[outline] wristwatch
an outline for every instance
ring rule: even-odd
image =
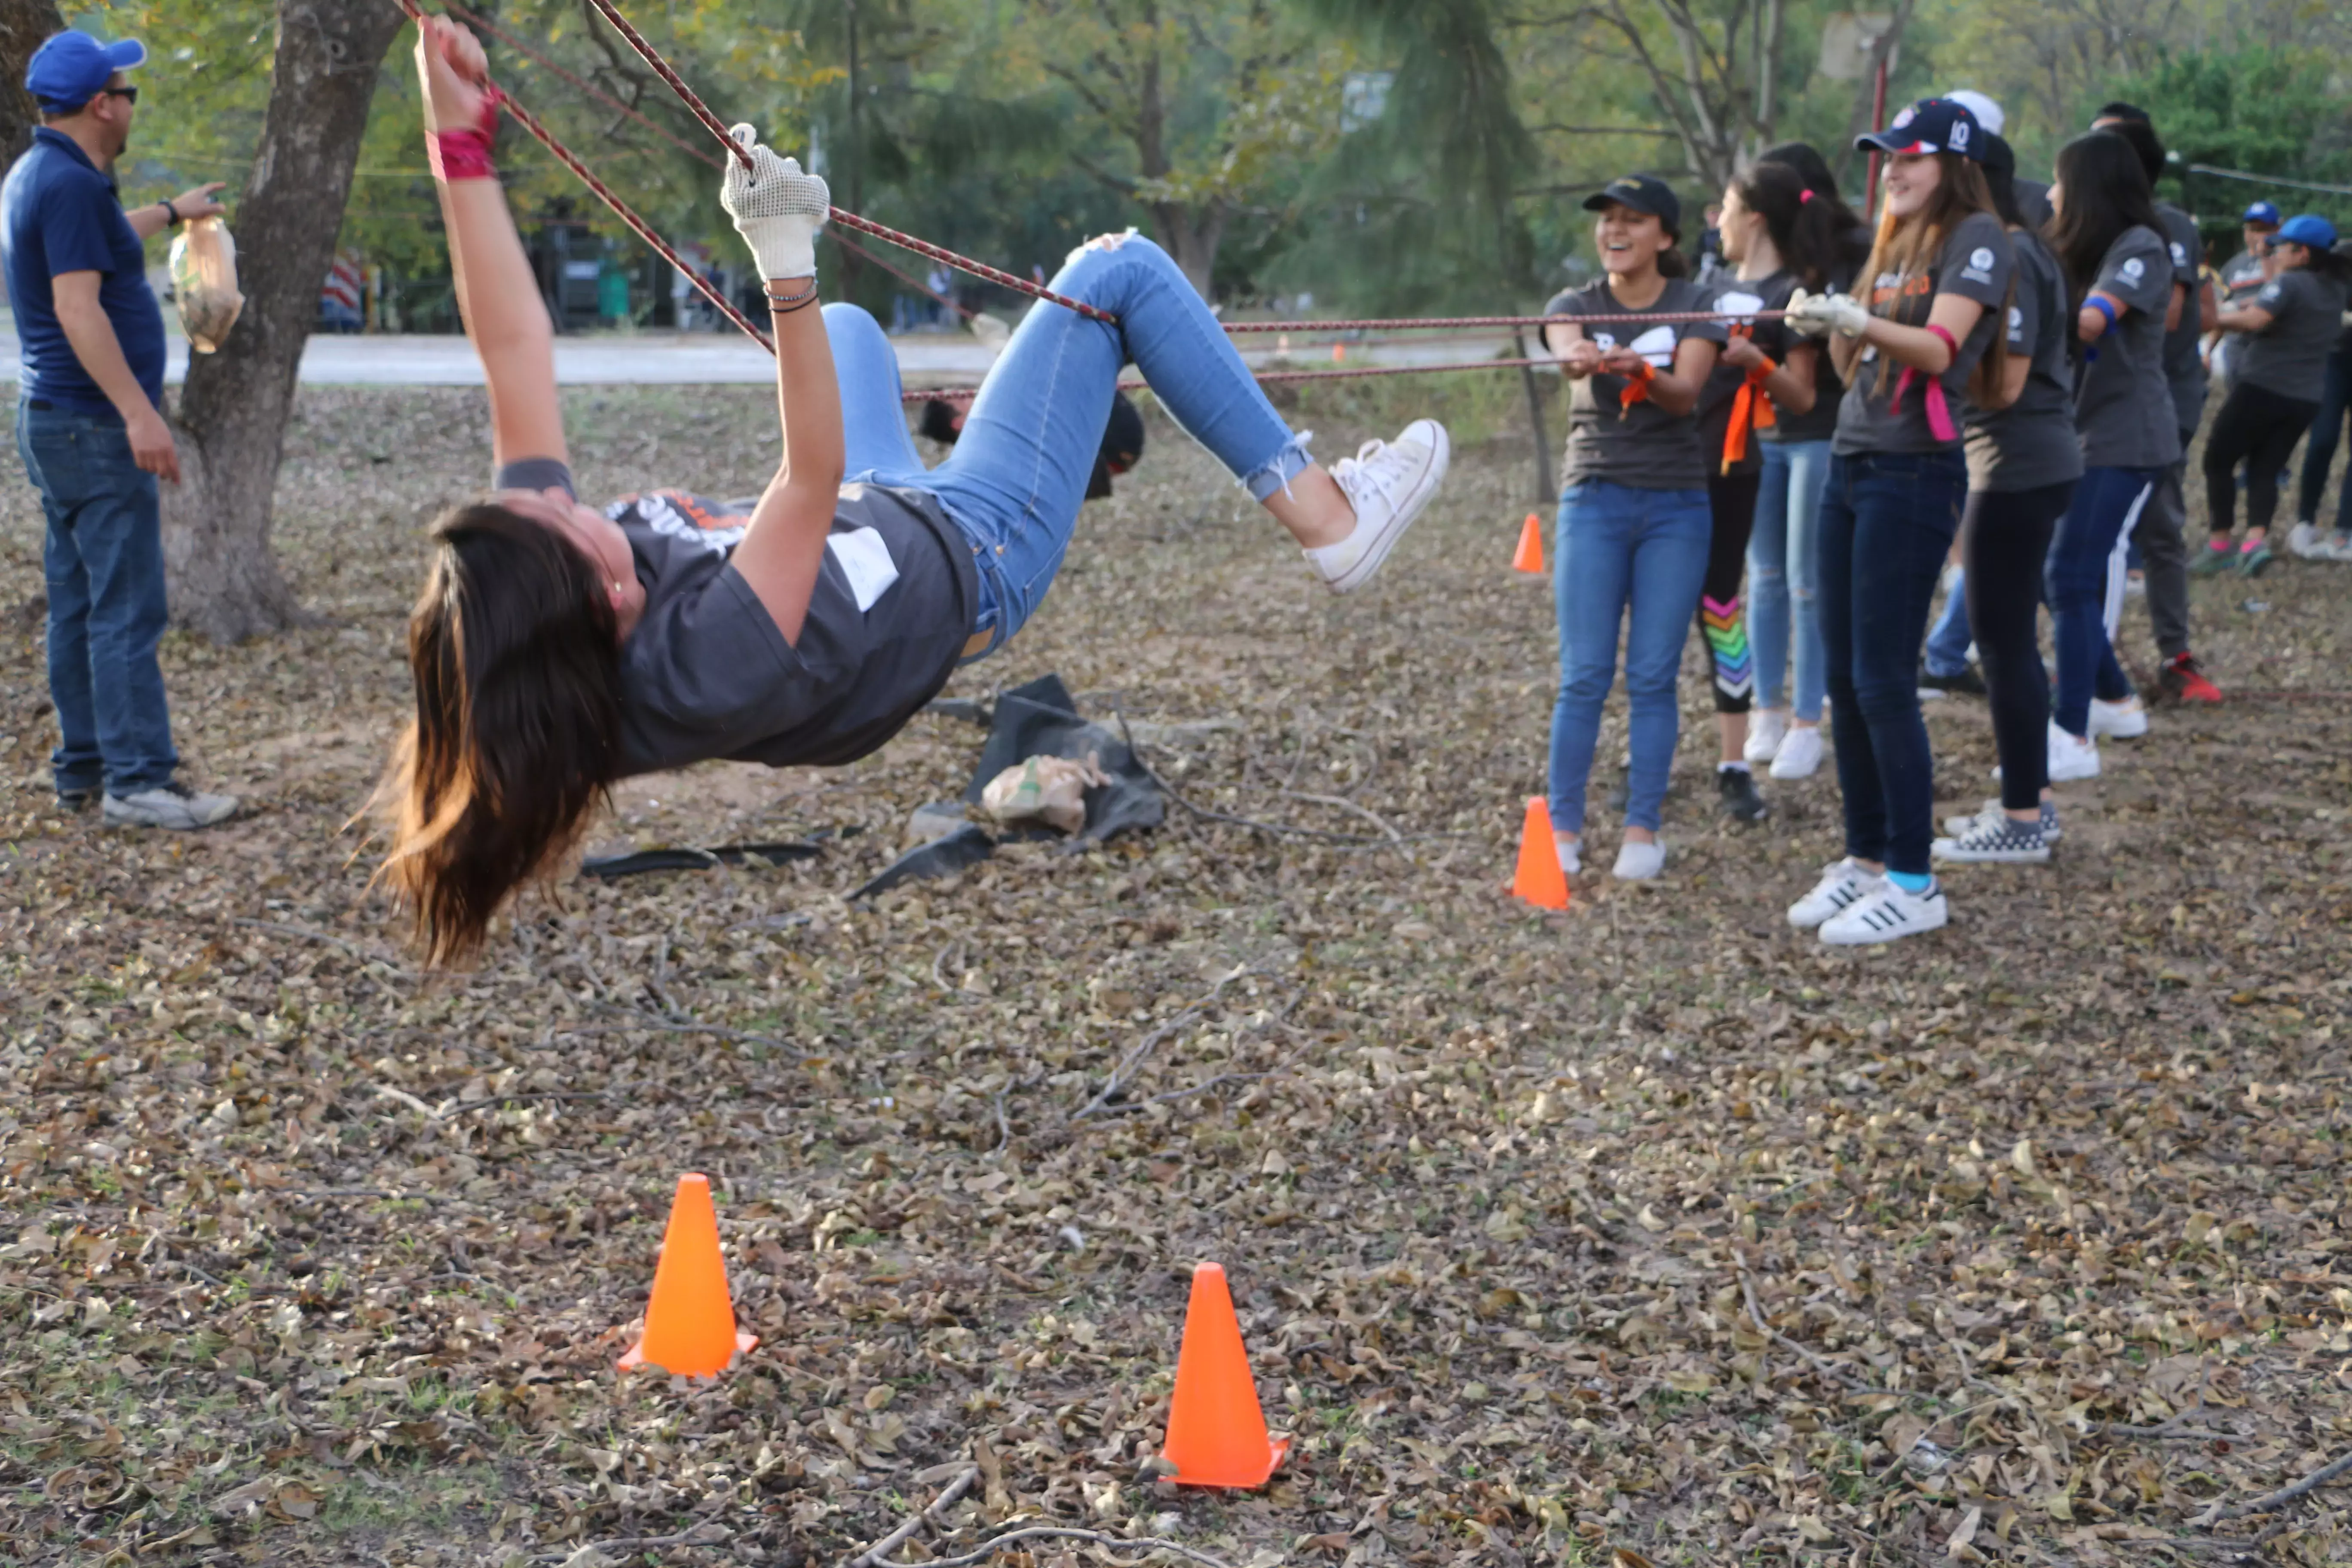
[[[159,203],[165,210],[167,216],[167,228],[179,226],[184,220],[173,201],[167,198]]]

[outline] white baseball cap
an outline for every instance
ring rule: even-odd
[[[2000,105],[1987,95],[1973,89],[1957,89],[1943,95],[1948,100],[1960,103],[1971,111],[1982,130],[1996,135],[2001,133],[2006,118]]]

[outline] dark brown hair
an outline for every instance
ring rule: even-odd
[[[1856,282],[1875,293],[1877,279],[1891,273],[1905,277],[1926,271],[1935,261],[1948,234],[1969,217],[1980,212],[2000,221],[1983,169],[1960,153],[1934,153],[1940,168],[1940,180],[1924,212],[1906,220],[1888,212],[1881,219],[1875,242]],[[2006,366],[2006,331],[1996,330],[1970,378],[1968,394],[1982,406],[1997,406]],[[1933,295],[1918,295],[1915,312],[1912,297],[1899,298],[1889,318],[1903,325],[1926,326],[1933,310]],[[1891,374],[1892,355],[1881,353],[1879,363],[1881,390]],[[2006,320],[2007,302],[1989,309],[1997,323]],[[2014,299],[2015,280],[2013,271],[2008,298]]]
[[[1834,200],[1813,194],[1801,171],[1783,162],[1757,162],[1739,173],[1731,183],[1744,205],[1761,216],[1784,267],[1812,291],[1829,288],[1842,258]]]
[[[2141,227],[2161,241],[2161,222],[2139,157],[2126,139],[2102,130],[2071,140],[2057,154],[2055,173],[2063,194],[2063,208],[2043,233],[2068,275],[2071,303],[2079,310],[2111,247],[2132,227]]]
[[[416,689],[416,718],[400,742],[374,803],[393,838],[380,872],[409,914],[423,957],[433,966],[462,962],[478,952],[492,917],[518,887],[550,874],[575,842],[618,773],[620,711],[617,619],[600,574],[583,552],[546,526],[490,501],[453,507],[432,525],[436,550],[410,619],[409,656]]]

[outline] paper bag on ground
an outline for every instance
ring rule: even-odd
[[[1003,823],[1042,820],[1063,833],[1076,833],[1086,825],[1085,790],[1111,783],[1092,755],[1083,762],[1052,756],[1035,756],[1005,770],[985,785],[981,805],[992,818]]]

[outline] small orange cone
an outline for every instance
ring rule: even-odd
[[[1345,363],[1346,352],[1344,343],[1335,342],[1332,346],[1332,353],[1331,357],[1334,363]]]
[[[1539,519],[1537,513],[1531,511],[1526,518],[1512,563],[1516,572],[1538,574],[1546,572],[1541,541]]]
[[[1559,862],[1554,834],[1545,801],[1540,797],[1528,797],[1512,891],[1516,896],[1544,910],[1566,910],[1570,902],[1565,876]]]
[[[1270,1438],[1222,1266],[1213,1263],[1198,1264],[1192,1282],[1162,1457],[1177,1469],[1172,1479],[1177,1484],[1247,1489],[1263,1485],[1288,1452],[1289,1438]]]
[[[617,1363],[622,1371],[650,1364],[674,1375],[708,1376],[724,1371],[737,1353],[750,1352],[758,1342],[754,1336],[737,1332],[708,1177],[691,1173],[679,1178],[657,1266],[641,1340]]]

